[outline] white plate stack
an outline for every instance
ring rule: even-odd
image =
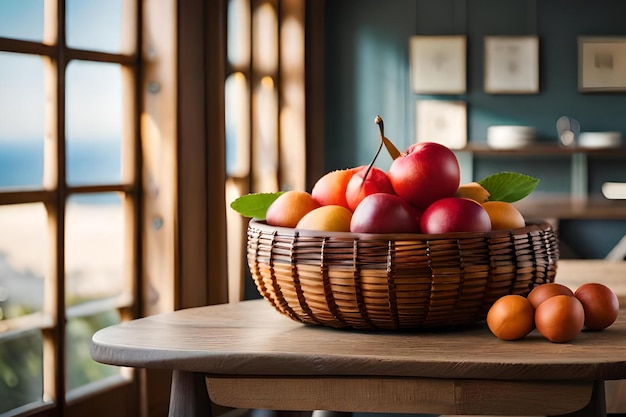
[[[497,126],[490,126],[487,130],[487,143],[491,148],[498,149],[513,149],[525,147],[533,144],[536,138],[536,131],[533,127],[527,126],[505,125],[501,125]]]
[[[606,131],[608,132],[584,132],[580,133],[578,140],[579,146],[587,148],[608,148],[619,147],[621,143],[621,132]]]

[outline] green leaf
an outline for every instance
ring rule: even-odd
[[[524,174],[512,172],[501,172],[490,175],[479,181],[479,184],[490,193],[489,201],[502,201],[511,203],[521,200],[530,194],[536,187],[539,182],[539,179]]]
[[[256,218],[264,221],[268,207],[284,192],[280,192],[272,193],[251,193],[240,197],[231,202],[230,207],[245,217]]]

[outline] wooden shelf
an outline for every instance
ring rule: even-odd
[[[608,148],[564,147],[557,144],[540,143],[530,146],[513,149],[495,149],[490,147],[485,143],[471,143],[463,149],[454,150],[462,168],[461,176],[463,182],[473,181],[474,164],[476,157],[539,157],[563,157],[571,159],[571,194],[573,201],[585,201],[589,197],[588,184],[589,175],[588,170],[588,162],[590,157],[597,157],[619,159],[626,159],[626,146]],[[569,215],[576,215],[578,219],[585,215],[570,207],[565,209],[563,204],[558,204],[559,210]],[[626,212],[618,217],[626,218]],[[623,206],[616,210],[625,210]]]
[[[582,199],[564,197],[532,196],[515,203],[518,208],[527,219],[584,219],[588,220],[599,219],[613,219],[626,220],[626,200],[608,200],[600,197],[596,198]]]
[[[454,150],[457,152],[469,152],[479,156],[496,156],[500,155],[517,156],[541,155],[552,156],[569,156],[577,154],[582,154],[600,156],[626,157],[626,147],[602,148],[574,147],[565,147],[552,144],[536,144],[532,146],[510,149],[494,149],[485,144],[470,144],[462,149]]]

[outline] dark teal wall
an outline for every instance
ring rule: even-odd
[[[487,127],[494,124],[524,124],[536,127],[542,142],[557,143],[555,122],[562,115],[577,117],[584,131],[618,130],[626,137],[626,93],[579,93],[577,89],[577,36],[626,36],[626,0],[613,0],[338,0],[326,2],[325,50],[326,104],[325,124],[326,170],[370,163],[378,145],[378,130],[373,118],[379,113],[385,121],[385,133],[402,150],[414,141],[415,119],[415,103],[422,98],[433,98],[412,94],[410,87],[408,49],[410,35],[466,35],[468,40],[467,93],[459,96],[433,96],[437,99],[466,100],[468,111],[468,139],[475,143],[485,142]],[[483,38],[487,35],[538,35],[540,40],[540,93],[529,95],[492,95],[483,92]],[[545,155],[538,157],[481,157],[475,161],[473,175],[477,179],[501,170],[514,170],[538,177],[541,181],[537,192],[570,193],[571,158],[567,156]],[[626,181],[626,161],[609,157],[589,157],[589,193],[597,196],[604,181]],[[383,169],[387,168],[392,159],[383,153],[376,164]]]
[[[617,130],[626,135],[626,93],[582,94],[577,91],[577,37],[595,35],[626,35],[626,1],[538,0],[415,0],[343,0],[327,2],[326,27],[327,145],[338,152],[329,153],[328,168],[365,163],[376,145],[377,131],[373,121],[377,113],[383,116],[388,135],[402,148],[413,142],[415,102],[423,97],[410,92],[408,53],[408,40],[411,35],[466,34],[468,39],[468,91],[465,95],[435,97],[442,99],[465,100],[468,105],[468,136],[472,142],[485,142],[488,125],[509,123],[533,125],[537,128],[542,141],[556,142],[555,121],[562,115],[576,116],[584,130]],[[540,37],[540,93],[529,95],[492,95],[483,92],[483,38],[487,35],[535,35]]]

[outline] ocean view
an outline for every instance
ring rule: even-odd
[[[114,193],[103,195],[82,195],[78,198],[72,197],[68,200],[66,226],[66,260],[68,291],[68,300],[89,298],[118,293],[121,289],[121,273],[123,254],[121,235],[123,220],[119,197]],[[0,317],[14,316],[41,309],[43,297],[43,278],[47,265],[46,255],[48,242],[45,208],[40,203],[0,206]],[[67,145],[67,164],[68,184],[73,185],[112,183],[120,181],[120,140],[108,141],[76,141]],[[0,188],[36,188],[42,186],[43,166],[43,142],[25,141],[0,141]]]
[[[120,182],[120,142],[118,138],[114,140],[78,140],[67,142],[67,170],[68,184],[73,185],[111,183]],[[44,147],[43,140],[37,141],[30,140],[16,141],[0,140],[0,188],[9,187],[34,187],[41,186],[43,173],[43,157]]]
[[[123,233],[124,221],[120,197],[115,193],[106,193],[101,195],[85,194],[69,197],[66,209],[65,232],[65,294],[67,307],[77,306],[70,311],[67,326],[67,388],[72,389],[118,372],[116,368],[96,363],[89,357],[90,336],[98,329],[119,321],[118,312],[113,310],[82,316],[81,303],[91,300],[107,298],[121,294],[123,290],[125,255]],[[0,332],[3,320],[43,311],[45,276],[50,267],[48,258],[49,244],[47,215],[44,205],[40,203],[0,205]],[[43,360],[41,332],[36,331],[17,332],[13,337],[10,332],[0,339],[0,366],[4,373],[0,380],[0,414],[13,408],[40,399],[42,390]],[[69,185],[106,184],[120,182],[120,140],[104,141],[71,141],[67,146],[67,173]],[[44,149],[42,141],[0,141],[0,189],[35,189],[42,186]]]

